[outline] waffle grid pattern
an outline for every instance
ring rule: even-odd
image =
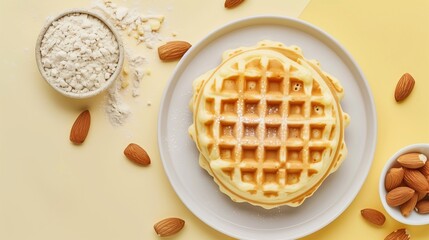
[[[292,192],[297,190],[311,175],[318,172],[324,159],[329,159],[331,152],[331,141],[335,132],[335,110],[332,104],[323,104],[324,100],[320,87],[314,79],[307,83],[292,74],[300,69],[293,65],[283,65],[279,60],[263,57],[253,59],[247,62],[243,60],[230,67],[233,73],[227,77],[215,79],[205,99],[205,110],[211,117],[205,122],[206,132],[213,138],[213,143],[208,145],[208,149],[211,156],[219,156],[222,168],[222,172],[234,182],[240,188],[252,194],[260,194],[277,196],[280,191]]]

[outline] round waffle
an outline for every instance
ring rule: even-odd
[[[263,41],[254,47],[241,48],[225,52],[221,64],[216,68],[204,74],[194,81],[194,94],[190,104],[193,112],[193,123],[188,130],[200,152],[200,165],[211,175],[224,193],[236,202],[246,202],[266,208],[273,208],[281,205],[298,206],[308,197],[313,194],[330,173],[334,172],[347,154],[344,138],[344,130],[349,121],[349,116],[342,111],[340,101],[344,94],[343,89],[337,80],[320,69],[318,62],[306,60],[297,46],[286,47],[282,43]]]

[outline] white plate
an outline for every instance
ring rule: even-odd
[[[376,116],[372,95],[361,71],[353,59],[339,43],[323,31],[300,20],[282,17],[266,16],[260,16],[243,19],[229,24],[213,32],[189,50],[179,63],[164,93],[159,115],[158,138],[160,153],[165,171],[175,191],[186,206],[200,219],[215,229],[235,238],[246,239],[290,239],[303,237],[316,231],[330,223],[346,209],[358,193],[367,175],[372,162],[376,141]],[[225,50],[245,46],[252,46],[264,39],[282,42],[287,45],[297,45],[301,47],[306,58],[319,60],[323,69],[340,80],[345,90],[345,96],[342,102],[343,109],[351,116],[351,123],[345,133],[349,153],[339,170],[328,178],[314,195],[297,208],[283,207],[267,210],[244,203],[235,203],[217,189],[218,187],[206,171],[198,166],[198,152],[187,131],[193,117],[188,107],[192,94],[192,82],[199,75],[215,67],[220,63],[222,54]]]

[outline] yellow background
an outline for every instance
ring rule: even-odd
[[[125,99],[132,109],[132,115],[124,126],[115,127],[110,124],[104,110],[105,95],[101,95],[89,100],[73,100],[65,98],[53,90],[42,80],[35,63],[34,46],[38,34],[46,18],[69,8],[89,7],[90,1],[75,1],[31,0],[25,1],[1,0],[0,5],[0,73],[0,239],[14,240],[89,239],[157,239],[152,227],[154,223],[165,217],[177,216],[186,220],[186,226],[174,239],[231,239],[210,228],[193,215],[179,200],[165,176],[157,148],[157,118],[161,95],[177,62],[162,63],[157,59],[156,50],[149,51],[140,46],[132,47],[147,57],[152,74],[141,82],[140,97]],[[378,178],[384,163],[397,149],[409,144],[429,141],[429,37],[429,2],[425,0],[402,1],[380,0],[343,1],[337,0],[311,0],[300,16],[301,9],[309,1],[291,0],[247,0],[235,10],[223,9],[223,0],[200,1],[194,0],[156,0],[127,1],[117,0],[116,4],[138,8],[141,13],[161,13],[167,17],[161,33],[167,35],[177,31],[177,38],[195,43],[211,31],[232,20],[251,15],[270,14],[296,16],[322,28],[339,41],[354,57],[366,76],[374,96],[378,118],[378,138],[373,165],[361,191],[348,209],[329,225],[304,239],[381,239],[396,228],[406,227],[414,239],[429,239],[429,226],[405,226],[388,217],[384,227],[376,227],[365,222],[360,215],[361,208],[371,207],[384,211],[378,196]],[[92,123],[88,138],[82,146],[71,145],[68,138],[70,128],[78,114],[85,108],[91,109]],[[136,142],[145,148],[153,159],[150,167],[139,167],[131,163],[123,156],[122,151],[129,142]],[[396,82],[405,71],[411,73],[417,82],[412,93],[402,104],[395,103],[393,96]]]

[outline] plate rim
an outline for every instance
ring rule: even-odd
[[[210,43],[215,35],[224,35],[237,29],[236,25],[246,25],[246,22],[258,21],[261,25],[271,21],[278,21],[280,25],[287,25],[281,23],[288,23],[296,26],[300,26],[317,33],[316,37],[313,32],[303,31],[318,39],[326,45],[327,41],[335,46],[342,54],[345,59],[341,58],[342,61],[347,60],[349,64],[345,63],[350,69],[355,71],[354,76],[358,76],[361,80],[362,88],[367,95],[366,97],[370,104],[365,106],[365,112],[369,114],[366,120],[368,124],[368,133],[372,133],[372,137],[367,137],[371,143],[367,143],[369,160],[367,160],[365,168],[361,170],[365,173],[357,184],[355,183],[356,188],[353,192],[347,191],[349,196],[343,207],[317,227],[299,235],[294,237],[301,238],[318,231],[332,222],[347,209],[354,200],[361,189],[367,178],[374,159],[378,132],[376,107],[371,89],[360,67],[349,52],[335,39],[322,29],[310,23],[300,19],[286,16],[272,15],[257,15],[246,17],[231,21],[221,26],[210,32],[190,48],[178,63],[166,84],[161,101],[158,114],[158,127],[157,131],[158,139],[158,148],[164,171],[174,191],[181,201],[190,211],[195,216],[213,229],[231,237],[242,239],[242,236],[224,230],[197,212],[190,203],[184,200],[185,193],[178,191],[178,186],[173,183],[173,175],[177,174],[168,165],[165,159],[164,151],[168,149],[164,149],[162,136],[164,131],[163,127],[165,107],[167,100],[170,100],[172,95],[168,95],[174,90],[175,83],[175,79],[183,73],[182,64],[186,66],[193,54],[197,54],[202,45]],[[362,168],[363,161],[359,166]],[[327,45],[330,49],[333,46]]]

